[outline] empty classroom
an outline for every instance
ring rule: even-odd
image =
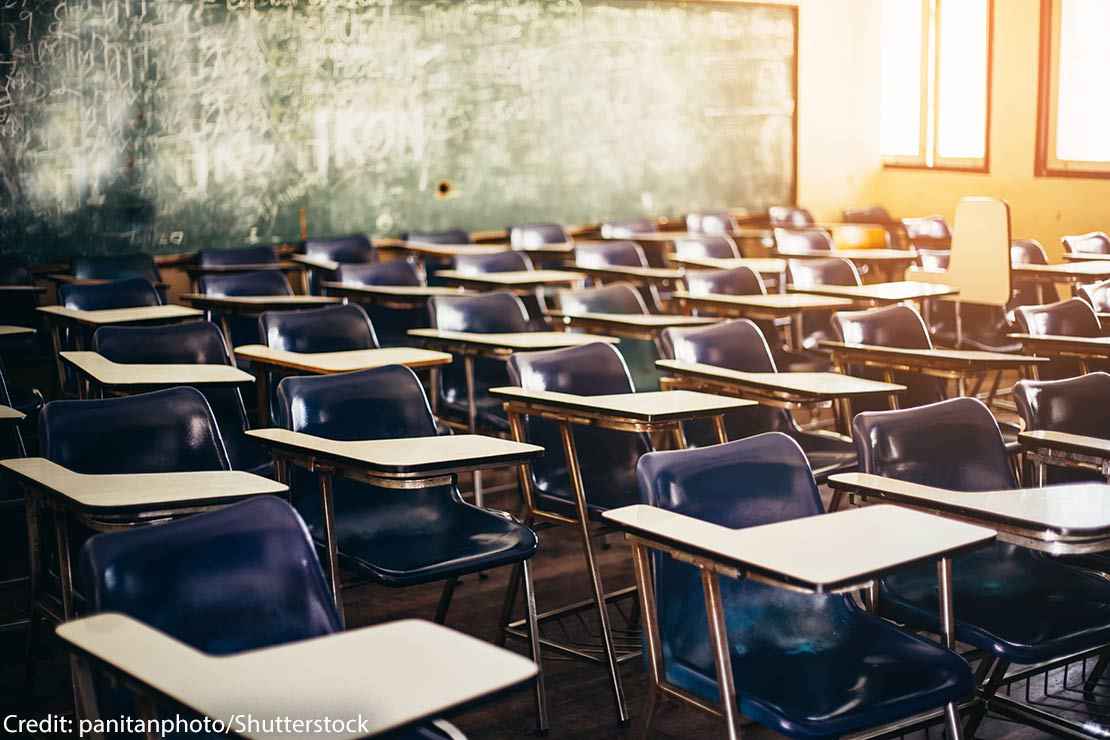
[[[0,12],[0,735],[30,738],[379,738],[386,740],[865,738],[1024,740],[1110,736],[1110,328],[1109,1],[1081,0],[10,0]]]

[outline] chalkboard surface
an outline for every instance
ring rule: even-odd
[[[543,220],[577,223],[703,208],[790,202],[794,193],[795,7],[723,2],[639,2],[568,0],[7,0],[0,12],[0,60],[4,65],[0,106],[0,251],[21,251],[34,259],[128,248],[162,253],[296,238],[303,208],[312,234],[443,228],[499,228],[509,223]]]

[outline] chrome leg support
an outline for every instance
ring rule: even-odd
[[[533,661],[538,667],[538,671],[535,681],[535,695],[537,718],[537,731],[542,734],[548,732],[549,726],[543,665],[542,660],[540,638],[534,587],[529,560],[522,560],[519,565],[523,578],[525,598],[526,617],[528,622],[530,654]],[[504,636],[504,629],[500,632]]]
[[[453,577],[445,580],[437,608],[435,618],[435,622],[442,625],[445,624],[455,589],[458,583],[458,578]]]
[[[345,628],[345,619],[342,596],[342,588],[338,553],[333,492],[333,478],[331,470],[317,469],[324,522],[329,581],[341,623]]]
[[[660,688],[663,676],[663,660],[654,593],[654,583],[649,555],[644,545],[633,544],[632,551],[638,590],[643,633],[646,645],[649,673],[648,689],[641,715],[634,737],[645,740],[650,736],[655,714],[658,709],[661,697]]]
[[[731,740],[739,740],[741,734],[737,706],[737,700],[729,650],[727,629],[718,577],[713,571],[702,568],[701,573],[709,631],[710,643],[714,655],[722,716],[726,724],[727,737]]]
[[[467,392],[468,426],[468,432],[475,435],[477,423],[477,413],[475,369],[475,357],[467,353],[464,357],[464,367]],[[475,506],[484,507],[484,498],[482,488],[482,477],[481,472],[476,470],[473,474],[474,498]]]
[[[627,723],[629,717],[613,640],[603,584],[593,552],[590,534],[588,508],[571,426],[566,422],[560,422],[560,430],[569,474],[576,499],[576,506],[583,546],[598,612],[601,633],[619,720],[622,724]]]
[[[951,650],[955,649],[955,637],[956,627],[953,604],[952,567],[952,561],[950,557],[945,557],[938,561],[937,568],[940,592],[940,621],[945,647]],[[945,714],[946,726],[949,740],[962,740],[963,735],[959,721],[957,704],[950,702],[945,705]]]

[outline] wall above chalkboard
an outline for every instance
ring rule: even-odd
[[[723,2],[626,2],[612,0],[11,0],[0,11],[0,59],[5,65],[0,110],[0,251],[18,251],[35,260],[122,249],[167,253],[297,238],[301,208],[313,234],[457,227],[476,229],[530,221],[588,222],[646,214],[677,214],[693,209],[792,203],[795,191],[796,11],[792,6]]]

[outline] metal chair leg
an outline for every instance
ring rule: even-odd
[[[445,624],[447,616],[451,603],[454,591],[458,583],[458,577],[453,577],[445,580],[437,608],[435,618],[435,622],[439,624]]]
[[[500,647],[505,647],[508,627],[512,620],[512,616],[523,575],[522,563],[518,563],[513,566],[506,589],[496,643]]]
[[[1085,698],[1089,698],[1088,695],[1092,694],[1095,687],[1104,674],[1110,663],[1110,655],[1104,653],[1099,656],[1091,673],[1086,680],[1084,684],[1084,692]]]
[[[537,717],[537,733],[544,734],[549,730],[549,723],[539,629],[534,587],[529,560],[523,560],[519,564],[524,586],[525,606],[529,633],[530,655],[538,670],[535,681],[535,697]]]
[[[967,720],[964,726],[964,733],[966,737],[973,738],[987,711],[989,701],[997,691],[1009,667],[1009,662],[1002,659],[996,659],[985,683],[978,687],[979,702],[969,710]]]

